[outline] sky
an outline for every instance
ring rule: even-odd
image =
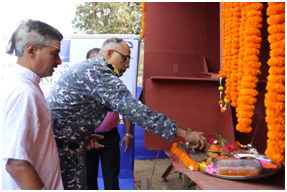
[[[11,36],[12,34],[19,25],[21,20],[30,19],[39,20],[48,24],[56,28],[64,35],[69,35],[73,34],[73,30],[71,21],[73,21],[76,10],[76,5],[85,1],[78,0],[62,1],[60,0],[56,1],[52,0],[48,1],[43,1],[15,0],[11,1],[5,0],[0,3],[1,20],[0,27],[0,35],[7,36]]]

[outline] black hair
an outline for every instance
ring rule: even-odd
[[[91,53],[95,52],[99,53],[100,49],[101,48],[94,48],[90,50],[89,50],[86,55],[86,59],[88,59]]]

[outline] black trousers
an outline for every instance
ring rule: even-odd
[[[101,160],[102,172],[104,183],[105,190],[119,190],[119,182],[118,177],[120,170],[120,150],[119,146],[120,136],[116,127],[108,132],[98,132],[97,134],[106,136],[104,137],[106,138],[98,140],[100,144],[104,145],[104,148],[87,150],[86,152],[85,165],[85,189],[92,190],[98,190],[98,186],[97,179],[98,175],[99,157]]]

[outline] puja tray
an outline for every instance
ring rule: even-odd
[[[245,176],[235,176],[223,175],[219,175],[215,173],[209,173],[205,171],[202,171],[202,172],[211,176],[212,176],[224,179],[233,180],[249,180],[262,178],[273,175],[274,174],[278,172],[281,168],[281,164],[273,162],[269,159],[270,160],[269,162],[278,166],[274,169],[270,168],[264,168],[264,166],[261,170],[261,173],[259,175]],[[252,156],[256,159],[268,161],[268,158],[266,156],[264,157],[261,155],[248,154],[249,157],[253,157]],[[239,156],[245,156],[243,154]]]

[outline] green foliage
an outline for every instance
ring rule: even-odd
[[[142,2],[98,2],[94,8],[92,2],[86,2],[83,4],[78,4],[76,7],[75,19],[71,22],[74,29],[74,33],[76,34],[80,33],[85,34],[130,34],[139,35],[141,34],[142,16]],[[93,18],[93,11],[95,8],[95,14]]]
[[[222,136],[215,133],[215,137],[218,138],[221,142],[221,147],[223,147],[226,143],[227,145],[227,142]]]

